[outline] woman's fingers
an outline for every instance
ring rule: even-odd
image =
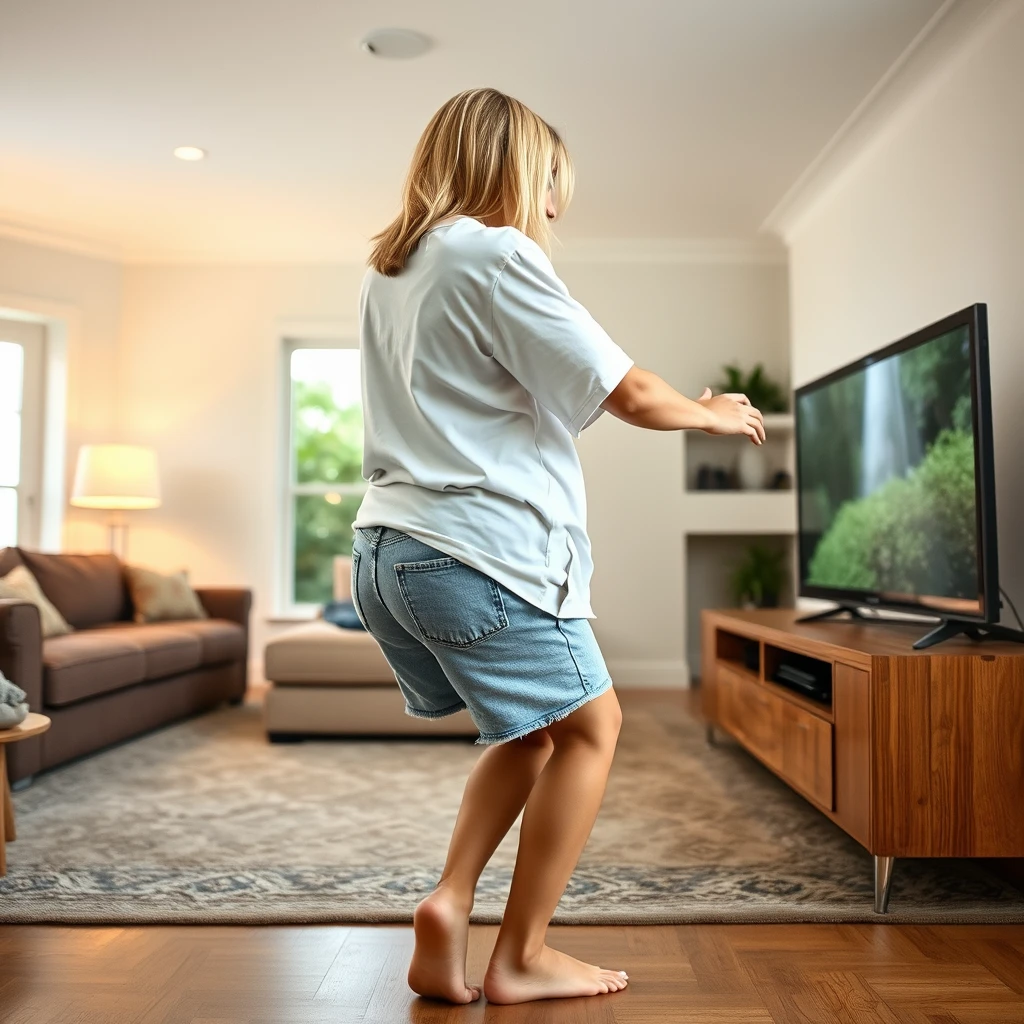
[[[740,404],[749,406],[751,404],[747,396],[743,394],[734,393],[727,396]]]

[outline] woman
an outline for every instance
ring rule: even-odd
[[[436,719],[467,708],[486,747],[470,774],[441,879],[414,914],[416,945],[407,980],[417,993],[458,1003],[474,1001],[481,992],[464,977],[469,918],[479,874],[524,807],[517,860],[506,911],[481,988],[496,1004],[614,992],[627,986],[626,973],[581,962],[545,945],[546,928],[590,833],[604,793],[620,726],[620,709],[590,624],[589,585],[592,569],[582,474],[573,440],[605,410],[633,425],[660,430],[694,428],[764,440],[763,419],[742,395],[724,395],[691,401],[634,362],[569,295],[546,256],[552,219],[564,212],[573,188],[573,169],[559,134],[524,105],[490,88],[456,95],[435,114],[419,142],[405,186],[402,213],[376,239],[360,302],[365,438],[363,474],[370,484],[355,521],[352,594],[359,616],[391,664],[411,716]]]

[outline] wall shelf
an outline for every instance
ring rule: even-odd
[[[692,491],[685,494],[683,503],[684,529],[687,534],[712,535],[764,535],[777,534],[794,535],[796,528],[796,500],[794,490],[780,491]]]

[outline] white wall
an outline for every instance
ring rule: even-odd
[[[256,588],[255,647],[271,633],[278,501],[277,431],[279,426],[280,324],[353,325],[362,267],[126,267],[121,362],[121,423],[123,440],[155,445],[160,457],[165,499],[161,509],[134,517],[131,558],[161,568],[189,567],[196,583],[245,583]],[[606,415],[578,441],[588,485],[591,529],[597,566],[593,588],[596,632],[619,684],[677,684],[684,679],[685,595],[681,520],[682,454],[680,434],[639,431]],[[763,360],[774,375],[788,379],[786,270],[780,265],[725,263],[702,265],[686,262],[565,263],[559,267],[570,288],[635,359],[690,395],[718,379],[724,362]]]
[[[793,374],[798,385],[977,300],[989,303],[1001,581],[1020,606],[1024,599],[1024,535],[1019,522],[1024,505],[1024,467],[1019,452],[1024,429],[1024,286],[1024,6],[1018,2],[994,3],[989,15],[963,43],[958,53],[925,79],[833,186],[798,220],[789,237],[790,250]]]
[[[68,352],[66,467],[66,491],[69,495],[76,455],[80,444],[113,440],[117,430],[117,358],[120,329],[122,269],[118,263],[54,249],[0,236],[0,306],[38,314],[41,309],[70,326]],[[106,538],[102,513],[66,508],[62,547],[68,550],[105,550]]]

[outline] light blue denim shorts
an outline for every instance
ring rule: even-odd
[[[352,564],[352,597],[359,618],[379,644],[405,697],[407,715],[437,719],[467,709],[480,733],[477,744],[495,744],[515,739],[558,721],[611,687],[612,682],[588,618],[560,619],[532,605],[484,573],[394,528],[377,526],[356,528]]]

